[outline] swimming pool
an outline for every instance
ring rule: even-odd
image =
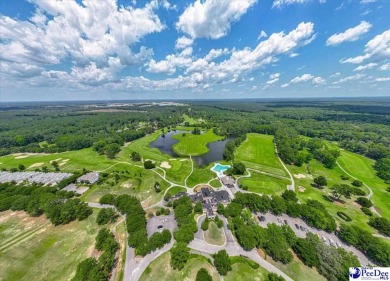
[[[217,162],[211,170],[217,173],[218,174],[223,174],[223,172],[230,168],[230,165],[222,165],[218,163]]]

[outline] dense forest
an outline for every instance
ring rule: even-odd
[[[200,127],[213,128],[218,135],[238,137],[238,143],[229,143],[226,152],[226,159],[233,159],[234,149],[243,139],[246,133],[254,132],[274,135],[281,158],[288,163],[301,165],[314,157],[329,168],[334,167],[339,151],[323,142],[335,143],[341,148],[364,155],[377,161],[375,168],[382,179],[390,182],[390,100],[384,99],[376,101],[319,101],[315,100],[304,102],[281,101],[277,102],[241,101],[232,103],[227,101],[193,102],[163,106],[153,103],[117,104],[93,106],[86,104],[79,104],[58,106],[33,104],[10,108],[4,107],[0,108],[0,156],[17,152],[59,152],[92,147],[97,153],[106,155],[112,159],[124,143],[137,139],[160,128],[167,127],[173,128],[184,123],[183,113],[196,120],[200,118],[207,121],[198,125]]]

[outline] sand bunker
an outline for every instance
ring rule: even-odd
[[[294,174],[294,177],[299,179],[306,178],[306,175],[302,174]]]
[[[21,159],[26,158],[30,156],[39,155],[48,155],[45,153],[13,153],[15,154],[11,154],[13,155],[15,159]]]
[[[160,166],[160,167],[168,169],[171,169],[171,165],[166,161],[165,161],[161,163]]]
[[[60,162],[62,163],[59,163],[59,166],[62,166],[66,164],[70,159],[65,159]]]
[[[36,168],[43,166],[45,164],[42,162],[38,163],[35,163],[29,166],[29,169]]]
[[[306,189],[304,187],[300,186],[298,188],[299,192],[305,192]]]
[[[123,183],[121,186],[124,188],[131,188],[132,186],[132,184],[130,183]]]
[[[58,163],[58,161],[59,161],[63,158],[57,158],[59,159],[51,160],[50,163],[51,165],[54,161]]]

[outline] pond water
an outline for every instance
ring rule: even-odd
[[[192,158],[197,164],[199,166],[207,165],[213,162],[223,160],[223,152],[225,145],[228,141],[233,140],[233,138],[226,138],[228,139],[213,142],[208,144],[207,146],[209,150],[206,154],[201,155],[192,157]],[[162,153],[167,154],[173,157],[181,157],[175,153],[172,148],[174,144],[178,143],[178,140],[172,138],[172,136],[183,133],[190,133],[187,131],[176,130],[178,131],[171,131],[166,133],[164,137],[162,135],[156,140],[150,144],[151,147],[158,148]]]

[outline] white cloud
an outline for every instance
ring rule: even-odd
[[[294,78],[289,82],[294,84],[296,83],[299,83],[308,81],[314,78],[314,76],[310,74],[302,74],[304,75],[300,76]]]
[[[348,76],[332,83],[333,84],[337,84],[344,83],[350,81],[358,80],[366,76],[365,74],[359,74],[361,73],[351,76]]]
[[[312,83],[316,85],[322,85],[326,84],[326,80],[321,77],[316,77],[312,79]]]
[[[184,49],[192,45],[193,43],[193,39],[183,36],[184,37],[179,37],[176,42],[175,48],[178,49]]]
[[[260,40],[261,38],[265,38],[268,37],[267,33],[263,30],[262,29],[257,39]]]
[[[341,63],[348,63],[359,64],[371,58],[375,58],[380,60],[390,58],[390,29],[378,35],[368,42],[365,46],[364,54],[359,56],[349,58],[340,60]]]
[[[287,83],[284,84],[283,85],[282,83],[281,88],[285,88],[289,86],[289,84]]]
[[[348,29],[344,32],[332,35],[327,39],[326,44],[329,46],[336,46],[344,42],[349,41],[349,42],[356,41],[363,35],[367,33],[371,28],[372,26],[369,22],[363,21],[360,24],[352,28]]]
[[[310,1],[311,0],[274,0],[273,3],[272,8],[282,8],[280,7],[285,6],[293,4],[304,4]],[[326,3],[326,0],[319,0],[319,3],[324,4],[322,3]]]
[[[292,58],[299,56],[299,54],[297,53],[292,53],[288,56]]]
[[[355,68],[353,71],[361,71],[369,69],[371,69],[377,66],[377,63],[368,63],[370,64],[362,65],[361,65]]]
[[[215,59],[216,58],[220,57],[220,56],[229,54],[229,50],[226,48],[222,49],[211,49],[209,53],[205,56],[205,60],[207,61],[211,61]]]
[[[271,85],[274,84],[279,81],[280,75],[280,73],[273,73],[275,74],[271,74],[269,77],[269,79],[266,83],[267,85]]]
[[[386,63],[388,64],[385,64],[379,67],[379,70],[386,71],[386,70],[390,70],[390,63]]]
[[[82,5],[74,1],[64,1],[30,0],[38,8],[29,21],[24,21],[0,15],[0,32],[2,39],[0,43],[0,59],[18,64],[24,63],[38,67],[61,63],[64,60],[70,60],[79,68],[87,64],[86,72],[91,71],[89,67],[93,65],[97,68],[103,68],[108,66],[110,57],[119,57],[121,65],[128,65],[140,62],[151,55],[153,51],[141,46],[137,54],[131,49],[132,45],[139,42],[141,38],[151,33],[160,31],[165,27],[153,10],[155,6],[151,3],[141,8],[118,6],[115,0],[98,1],[90,0],[83,0]]]
[[[238,21],[241,17],[257,0],[206,0],[204,1],[196,0],[195,3],[189,5],[180,17],[176,25],[177,29],[187,34],[193,38],[206,38],[217,39],[226,35],[230,29],[232,23]]]
[[[342,74],[339,72],[338,72],[334,73],[334,74],[330,76],[330,78],[334,78],[339,76]]]
[[[385,82],[390,81],[390,77],[384,77],[382,78],[376,78],[375,81],[378,82]]]
[[[377,0],[361,0],[360,3],[365,4],[377,2]]]

